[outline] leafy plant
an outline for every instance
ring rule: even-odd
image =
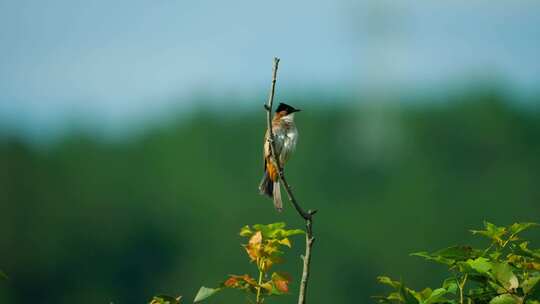
[[[380,283],[390,286],[394,290],[387,295],[375,297],[381,303],[430,304],[441,303],[458,304],[481,304],[485,303],[494,304],[540,304],[540,249],[529,249],[529,242],[520,238],[520,233],[532,227],[540,226],[535,223],[515,223],[509,226],[498,226],[485,221],[483,230],[472,230],[472,234],[484,236],[490,240],[490,245],[483,249],[476,249],[469,246],[455,246],[439,250],[432,253],[426,252],[418,252],[412,254],[447,266],[451,276],[442,282],[441,287],[435,289],[427,288],[420,291],[414,290],[397,281],[385,276],[377,277]]]
[[[258,271],[258,275],[256,279],[248,274],[238,275],[229,275],[228,279],[221,284],[219,288],[213,288],[201,287],[196,297],[194,302],[199,302],[225,288],[242,290],[255,296],[256,303],[263,303],[266,296],[282,295],[288,293],[291,279],[290,275],[282,272],[272,272],[270,275],[270,269],[275,265],[283,262],[284,248],[290,248],[292,244],[289,237],[294,235],[303,234],[303,230],[298,229],[286,230],[286,223],[281,222],[265,225],[258,224],[251,226],[246,225],[240,229],[240,236],[248,238],[247,244],[242,244],[251,262],[255,264]]]
[[[250,261],[255,264],[258,272],[257,279],[248,274],[238,275],[232,274],[216,288],[211,288],[203,286],[200,288],[194,300],[194,304],[200,302],[206,299],[224,289],[234,289],[241,290],[254,296],[257,304],[263,303],[266,297],[287,294],[289,290],[289,284],[292,278],[288,274],[281,272],[270,272],[274,265],[284,262],[283,256],[285,248],[291,248],[292,244],[290,237],[296,235],[305,233],[299,229],[287,230],[284,222],[279,222],[267,225],[257,224],[250,226],[246,225],[240,229],[240,236],[247,238],[248,242],[242,245]],[[180,304],[180,297],[176,298],[168,296],[156,296],[151,300],[150,304]]]

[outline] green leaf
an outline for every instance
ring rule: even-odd
[[[506,290],[511,291],[515,290],[519,285],[518,279],[514,273],[513,274],[512,268],[509,264],[505,263],[495,263],[492,267],[492,272],[494,276],[497,280]]]
[[[479,257],[473,260],[467,260],[466,264],[470,266],[472,269],[481,274],[487,274],[490,269],[491,271],[492,266],[493,266],[491,262],[487,259],[482,257]]]
[[[486,221],[484,223],[485,230],[472,230],[470,231],[474,234],[479,234],[489,238],[500,245],[502,245],[504,241],[503,241],[502,237],[507,233],[507,231],[505,227],[500,227]]]
[[[476,287],[478,288],[470,288],[468,292],[468,296],[472,298],[477,298],[486,294],[486,289],[481,287]]]
[[[401,283],[400,289],[400,293],[403,299],[403,302],[406,304],[419,304],[419,302],[415,296],[414,296],[416,292],[414,290],[404,287],[403,283],[402,285]]]
[[[202,301],[208,298],[216,293],[222,289],[220,288],[210,288],[203,286],[199,289],[199,290],[194,300],[194,303],[197,303]]]
[[[431,304],[445,302],[449,301],[444,297],[448,292],[445,288],[439,288],[432,291],[428,298],[423,301],[422,304]]]
[[[457,262],[455,261],[464,261],[480,256],[481,253],[469,246],[454,246],[445,248],[432,253],[424,252],[420,252],[412,253],[411,256],[418,256],[424,258],[428,260],[447,265],[451,266]]]
[[[286,223],[284,222],[275,222],[277,223],[273,223],[266,225],[267,229],[272,230],[282,229],[286,227]]]
[[[393,292],[389,294],[385,299],[390,300],[402,301],[402,297],[401,297],[400,293],[396,292]]]
[[[286,237],[292,236],[295,235],[305,234],[305,231],[300,229],[294,229],[290,230],[287,230],[285,231],[283,236]]]
[[[421,303],[431,295],[433,291],[430,287],[426,288],[421,291],[417,291],[407,288],[405,288],[410,294],[414,296],[414,298],[419,302],[417,303]]]
[[[7,275],[3,272],[0,270],[0,278],[7,279],[5,280],[9,279]]]
[[[498,250],[494,251],[488,254],[489,258],[493,261],[497,261],[501,257],[502,253],[501,251],[496,251]]]
[[[509,228],[509,231],[513,234],[517,234],[523,231],[532,227],[536,227],[540,226],[540,224],[532,222],[527,222],[525,223],[516,223],[512,224]]]
[[[452,265],[456,262],[455,261],[450,259],[445,258],[440,256],[434,256],[430,254],[427,252],[418,252],[410,254],[412,256],[416,256],[424,258],[427,260],[433,261],[439,263],[451,266]]]
[[[292,245],[291,244],[290,240],[287,238],[283,238],[285,239],[281,239],[279,242],[279,244],[286,246],[290,248],[291,248]]]
[[[240,236],[246,237],[250,237],[253,233],[248,225],[244,225],[246,226],[242,227],[239,234],[240,234]]]
[[[488,280],[487,283],[488,286],[498,294],[503,294],[509,292],[503,287],[502,287],[500,283],[497,282],[499,281]],[[485,280],[481,282],[483,283],[481,284],[485,284]]]
[[[488,303],[491,304],[519,304],[523,301],[521,299],[517,297],[510,294],[503,294],[495,297]]]
[[[540,275],[538,275],[530,277],[522,282],[522,288],[524,293],[527,294],[531,292],[540,281]]]
[[[180,296],[176,298],[166,295],[156,295],[158,296],[154,296],[152,300],[148,303],[153,304],[179,304],[182,297]]]
[[[472,247],[468,246],[454,246],[439,250],[433,253],[432,252],[432,256],[440,256],[444,258],[455,260],[465,261],[466,260],[477,256],[478,254]]]
[[[269,239],[279,239],[286,238],[290,236],[304,233],[304,231],[300,229],[296,229],[288,230],[285,229],[286,225],[284,222],[277,222],[279,223],[274,223],[266,225],[261,224],[257,224],[253,225],[253,229],[257,231],[261,231],[264,238]]]
[[[458,285],[456,279],[457,278],[446,278],[448,279],[444,280],[443,285],[442,287],[446,289],[448,293],[455,294],[457,293],[458,289]]]
[[[261,231],[262,235],[266,238],[273,238],[273,234],[275,234],[276,230],[282,229],[287,225],[283,222],[276,222],[278,223],[274,223],[265,225],[261,224],[257,224],[253,225],[253,228],[258,231]]]
[[[518,252],[528,257],[536,259],[540,259],[540,251],[538,250],[533,250],[528,248],[528,246],[529,242],[521,242],[518,247],[515,248]]]
[[[392,280],[390,277],[386,276],[378,276],[377,279],[379,283],[387,285],[397,289],[401,287],[401,282]]]

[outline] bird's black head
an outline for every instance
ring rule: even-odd
[[[291,106],[284,103],[280,103],[277,108],[276,110],[276,114],[277,113],[284,111],[287,113],[285,114],[290,114],[292,113],[302,111],[299,109],[297,109]]]

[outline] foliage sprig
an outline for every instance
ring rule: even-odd
[[[529,249],[529,242],[522,239],[520,233],[530,228],[540,226],[535,223],[515,223],[509,226],[499,226],[485,221],[483,230],[470,230],[475,235],[480,235],[488,238],[491,242],[489,246],[483,249],[476,249],[469,246],[453,246],[433,252],[418,252],[412,254],[447,266],[451,276],[442,282],[442,286],[436,289],[426,288],[420,291],[409,288],[402,283],[385,276],[377,277],[380,283],[390,286],[394,290],[387,295],[375,297],[380,303],[429,304],[441,303],[450,304],[540,304],[540,249]]]
[[[204,300],[225,288],[241,290],[255,296],[255,303],[263,303],[266,297],[287,294],[289,290],[289,285],[291,278],[289,274],[282,272],[272,272],[270,275],[270,270],[275,265],[283,262],[284,249],[292,247],[291,236],[306,233],[302,230],[298,229],[286,229],[286,224],[282,222],[265,225],[259,224],[251,226],[246,225],[240,229],[240,236],[248,238],[248,243],[242,245],[250,261],[256,265],[258,272],[257,280],[248,274],[238,275],[232,274],[217,288],[213,288],[201,287],[194,301],[196,303]]]

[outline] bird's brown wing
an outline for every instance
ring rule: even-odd
[[[278,170],[270,160],[271,156],[271,150],[270,143],[267,139],[269,136],[269,132],[268,129],[265,135],[264,150],[265,169],[272,181],[276,181],[278,177]],[[274,139],[273,146],[275,149],[274,153],[278,159],[284,144],[284,129],[280,123],[273,122],[272,128],[274,135]]]
[[[267,131],[265,138],[263,155],[264,161],[264,168],[265,174],[267,174],[271,181],[276,181],[278,177],[277,174],[278,171],[271,160],[271,156],[270,143],[267,139],[269,135],[269,132]]]
[[[264,164],[263,171],[265,171],[267,167],[267,161],[270,156],[270,148],[268,140],[269,135],[269,131],[267,130],[265,134],[263,146],[263,156]]]

